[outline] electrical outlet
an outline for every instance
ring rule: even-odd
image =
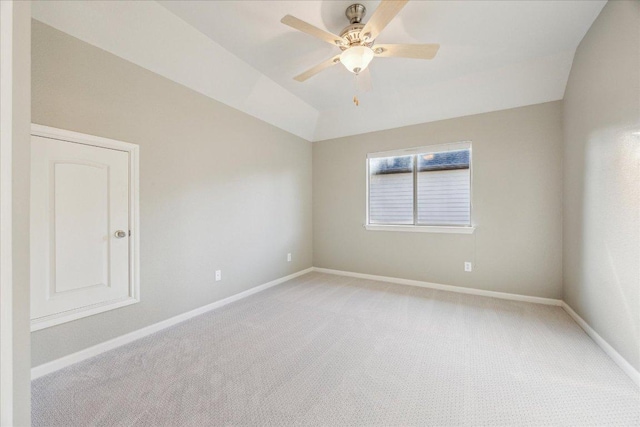
[[[467,272],[472,272],[472,263],[470,262],[464,262],[464,271]]]
[[[292,258],[292,254],[290,253],[288,253],[287,256],[287,262],[291,262]]]
[[[220,281],[222,277],[221,272],[221,270],[216,270],[215,273],[215,281]]]

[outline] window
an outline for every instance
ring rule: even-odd
[[[390,152],[369,154],[367,159],[368,173],[368,229],[398,229],[404,231],[436,231],[469,232],[473,230],[471,222],[471,145],[468,141],[459,143],[438,145]],[[441,230],[433,230],[435,226]]]

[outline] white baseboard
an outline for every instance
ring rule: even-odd
[[[165,320],[88,348],[38,366],[31,369],[31,376],[32,380],[43,376],[98,355],[152,334],[197,316],[239,300],[307,273],[313,271],[312,267],[252,288],[237,294]]]
[[[628,362],[605,340],[574,311],[567,303],[563,301],[561,306],[573,319],[603,350],[635,383],[636,385],[640,386],[640,373]]]
[[[328,269],[324,268],[313,267],[313,271],[337,275],[394,283],[399,284],[433,289],[466,294],[497,298],[511,300],[558,306],[562,306],[562,301],[558,299],[554,299],[501,292],[476,289],[428,282],[367,274]]]

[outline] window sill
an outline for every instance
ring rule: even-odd
[[[475,230],[475,226],[424,226],[402,225],[386,225],[368,224],[363,226],[369,231],[388,231],[411,232],[441,233],[458,234],[472,234]]]

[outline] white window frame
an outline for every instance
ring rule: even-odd
[[[31,332],[35,331],[93,315],[140,302],[140,251],[139,200],[139,145],[100,137],[36,124],[31,125],[31,135],[46,138],[123,151],[129,153],[129,168],[130,180],[129,184],[130,196],[130,206],[129,221],[131,234],[129,239],[129,294],[127,298],[95,304],[31,320]]]
[[[411,232],[443,233],[462,234],[471,234],[475,231],[476,225],[473,219],[473,168],[472,145],[471,141],[456,142],[430,145],[405,149],[371,153],[368,153],[365,161],[366,165],[366,221],[364,225],[365,229],[371,231],[388,231]],[[433,153],[448,151],[461,150],[464,149],[469,149],[470,153],[470,163],[469,167],[470,175],[470,225],[449,225],[445,226],[427,225],[401,225],[371,224],[369,216],[370,212],[369,200],[370,196],[369,188],[370,184],[370,175],[369,164],[371,159],[380,158]]]

